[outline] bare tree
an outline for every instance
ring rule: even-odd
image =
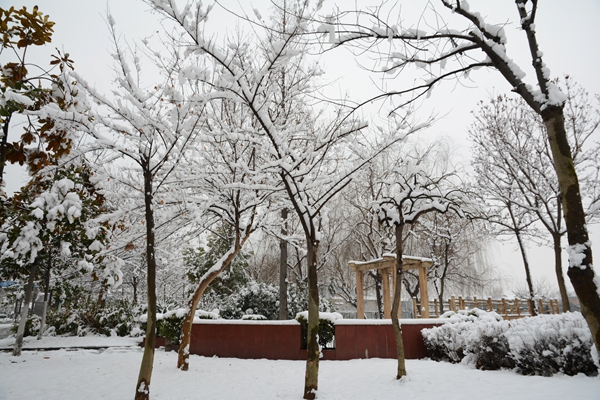
[[[482,103],[475,115],[476,119],[469,133],[474,142],[476,155],[489,154],[488,161],[493,163],[496,172],[488,172],[488,178],[481,176],[484,181],[490,179],[491,175],[506,174],[512,182],[511,190],[518,192],[519,196],[514,196],[511,205],[518,207],[533,215],[551,238],[550,243],[554,251],[555,259],[555,271],[564,311],[569,311],[569,302],[563,276],[561,238],[566,232],[563,222],[563,211],[560,192],[555,174],[551,171],[552,157],[548,143],[544,138],[545,130],[542,119],[521,100],[500,96],[486,104]],[[582,187],[586,188],[585,194],[593,193],[598,185],[593,174],[595,148],[589,148],[588,140],[597,127],[600,120],[598,112],[589,102],[587,93],[566,77],[562,86],[567,96],[565,109],[567,133],[575,167],[581,179]],[[597,198],[583,196],[586,203],[586,220],[597,216],[592,210]],[[479,163],[485,161],[479,155],[474,162]],[[493,187],[494,183],[487,182],[487,188]]]
[[[600,296],[593,269],[592,255],[579,182],[567,136],[564,112],[566,97],[552,81],[540,50],[535,30],[538,5],[538,0],[515,0],[519,26],[525,34],[537,86],[528,85],[524,80],[525,73],[507,54],[507,40],[504,28],[505,23],[493,24],[486,21],[480,13],[470,9],[467,3],[459,0],[441,0],[442,5],[462,18],[469,25],[461,29],[446,25],[442,13],[431,7],[437,25],[428,31],[404,27],[402,21],[386,21],[381,18],[382,10],[345,12],[328,19],[319,29],[327,35],[334,46],[350,45],[377,52],[384,67],[381,72],[393,74],[399,73],[411,64],[424,67],[425,78],[424,83],[386,92],[381,97],[393,95],[402,97],[401,106],[427,95],[431,88],[447,78],[459,78],[474,69],[484,67],[495,68],[534,112],[541,116],[545,127],[560,190],[562,207],[564,211],[569,245],[570,264],[568,274],[580,301],[582,312],[592,332],[596,347],[600,352]],[[386,43],[386,50],[381,50],[377,43]]]
[[[85,145],[93,149],[103,149],[110,157],[106,162],[118,163],[120,184],[125,185],[130,200],[128,208],[122,208],[112,213],[111,218],[118,221],[124,215],[141,211],[145,242],[144,256],[147,273],[147,319],[146,340],[135,393],[135,399],[149,399],[156,335],[156,314],[157,298],[156,291],[157,259],[158,236],[168,235],[180,217],[186,214],[186,203],[173,188],[167,189],[167,182],[173,178],[185,155],[188,145],[193,142],[199,132],[199,126],[204,121],[203,112],[205,103],[187,93],[183,87],[175,85],[178,59],[149,59],[161,73],[162,82],[147,86],[143,81],[140,53],[119,41],[114,19],[109,14],[108,23],[115,48],[115,67],[117,88],[113,91],[114,99],[106,97],[74,72],[69,79],[76,82],[78,106],[67,111],[51,110],[56,118],[86,133],[93,141]]]
[[[398,170],[383,182],[387,187],[377,202],[376,209],[380,219],[394,228],[395,238],[395,278],[396,282],[391,313],[396,345],[398,365],[396,379],[400,379],[407,374],[405,364],[404,349],[401,329],[398,318],[401,295],[401,289],[404,276],[402,265],[404,250],[403,236],[405,227],[415,224],[423,216],[431,212],[442,213],[454,212],[461,216],[465,215],[465,209],[470,208],[463,192],[452,186],[453,172],[434,177],[430,176],[424,168],[417,162],[408,159]]]

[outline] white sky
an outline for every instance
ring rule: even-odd
[[[112,59],[109,54],[111,45],[105,21],[107,6],[111,11],[119,31],[123,32],[123,37],[131,41],[148,36],[161,29],[158,15],[148,12],[149,7],[140,0],[46,0],[11,2],[0,0],[0,8],[36,5],[56,23],[53,43],[44,50],[35,49],[40,63],[45,62],[55,46],[69,53],[74,61],[77,72],[108,94],[112,78]],[[598,77],[600,61],[600,47],[597,42],[600,37],[600,2],[596,0],[542,0],[539,6],[536,25],[540,47],[544,54],[544,59],[554,78],[568,74],[591,93],[600,93],[600,81]],[[431,97],[419,111],[425,117],[432,111],[446,116],[429,131],[430,135],[449,135],[468,159],[468,144],[465,139],[470,120],[470,114],[479,100],[486,100],[491,95],[509,92],[510,88],[497,71],[481,70],[471,74],[470,87],[458,86],[450,81],[435,89]],[[518,30],[516,6],[513,0],[470,0],[471,10],[477,10],[492,23],[513,22],[506,29],[509,41],[507,47],[509,57],[513,58],[528,75],[533,78],[523,33]],[[345,49],[339,49],[323,58],[320,63],[329,71],[327,77],[340,78],[333,90],[346,93],[353,99],[360,100],[374,91],[370,78],[377,81],[378,77],[360,70],[352,56]],[[494,255],[497,265],[524,283],[521,261],[512,244],[497,247]],[[534,277],[549,276],[548,280],[554,282],[552,250],[532,248],[530,254]],[[428,2],[423,0],[398,1],[404,23],[417,27],[417,19]],[[239,10],[241,4],[250,14],[255,7],[265,16],[269,15],[270,0],[221,0],[227,7]],[[208,29],[222,32],[235,26],[235,20],[217,8],[210,17]],[[326,0],[322,10],[325,14],[336,5],[342,9],[379,5],[378,1],[358,1]],[[23,173],[14,167],[7,170],[8,191],[15,190],[24,182]],[[459,21],[441,6],[440,0],[432,0],[432,4],[439,9],[448,22]],[[591,226],[593,242],[600,243],[600,229]],[[387,84],[392,88],[400,84],[395,81]],[[370,65],[365,58],[363,65]],[[600,140],[599,132],[594,140]]]

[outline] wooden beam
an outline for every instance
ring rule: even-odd
[[[390,286],[389,273],[389,269],[379,271],[382,277],[383,294],[384,304],[384,318],[391,318],[391,303]]]
[[[357,307],[357,319],[364,319],[365,315],[364,294],[363,271],[356,271],[356,285]]]
[[[423,318],[429,318],[429,305],[427,277],[427,268],[422,266],[419,269],[419,276],[420,294],[421,314]]]

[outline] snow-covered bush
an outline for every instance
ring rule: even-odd
[[[334,321],[344,317],[338,313],[319,312],[319,319],[318,342],[321,348],[326,349],[331,343],[332,345],[335,335],[335,328]],[[308,322],[308,311],[304,311],[297,314],[295,319],[301,324],[302,340],[301,346],[305,350],[307,346]]]
[[[27,320],[25,324],[24,337],[37,335],[40,328],[41,322],[41,318],[37,315],[31,314],[27,316]],[[11,327],[11,333],[16,334],[17,333],[18,325],[17,323]]]
[[[163,337],[172,344],[180,344],[180,340],[184,316],[188,309],[178,309],[167,312],[161,315],[157,315],[157,336]]]
[[[434,329],[424,330],[422,332],[429,355],[433,360],[440,361],[446,361],[456,363],[460,362],[464,357],[468,342],[467,336],[473,327],[473,322],[492,323],[503,320],[501,316],[495,312],[489,312],[475,308],[470,310],[459,310],[458,312],[448,311],[440,316],[441,319],[449,319],[457,322],[450,324],[446,324]]]
[[[78,307],[65,307],[58,310],[50,310],[47,315],[46,327],[58,335],[71,335],[84,336],[88,334],[99,334],[109,336],[127,336],[136,326],[135,316],[137,312],[132,304],[126,300],[114,300],[103,305],[93,301],[82,302]]]
[[[221,317],[227,319],[240,319],[246,314],[246,310],[252,309],[254,314],[259,314],[264,316],[270,320],[278,319],[279,311],[279,292],[277,287],[260,282],[251,281],[239,289],[238,291],[227,297],[219,307]]]
[[[430,356],[433,360],[468,363],[481,370],[494,370],[503,368],[514,369],[521,374],[550,376],[558,372],[573,375],[581,373],[592,376],[597,375],[597,368],[593,361],[591,354],[592,341],[589,329],[580,313],[566,313],[557,315],[542,315],[510,321],[500,321],[488,315],[483,318],[465,318],[455,323],[451,323],[421,331]]]
[[[529,323],[525,320],[514,320],[505,334],[510,345],[511,356],[515,359],[517,371],[525,375],[537,375],[550,376],[559,371],[569,375],[574,375],[581,372],[587,375],[597,375],[597,368],[594,364],[590,353],[592,345],[591,336],[588,326],[580,313],[566,313],[558,315],[544,315],[531,319],[536,323]]]

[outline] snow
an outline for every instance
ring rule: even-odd
[[[391,319],[343,319],[334,321],[335,325],[391,325]],[[447,319],[443,320],[432,318],[421,318],[417,319],[399,319],[400,325],[410,325],[433,324],[439,324],[443,323],[454,322],[454,320]]]
[[[455,400],[464,399],[499,400],[542,400],[561,399],[580,400],[597,398],[600,391],[600,377],[590,378],[583,375],[573,376],[557,375],[553,377],[522,376],[510,371],[480,371],[466,365],[433,362],[428,360],[406,360],[408,376],[400,381],[395,380],[396,360],[375,358],[366,360],[336,361],[320,361],[319,388],[316,399],[392,399],[399,398]],[[94,399],[124,399],[133,397],[142,354],[141,347],[112,347],[106,349],[88,350],[24,351],[22,357],[14,357],[8,352],[0,353],[0,399],[23,399],[68,400],[85,398]],[[231,399],[300,399],[303,393],[305,361],[269,360],[245,360],[229,358],[209,358],[191,355],[189,371],[183,372],[176,369],[177,353],[158,350],[155,355],[150,394],[152,399],[195,399],[200,398]],[[91,339],[85,338],[65,338],[72,346]],[[118,343],[128,338],[103,338],[108,342]],[[35,338],[26,338],[26,344]]]
[[[582,263],[585,258],[585,250],[591,247],[591,242],[589,241],[583,244],[575,244],[567,248],[567,252],[569,256],[569,267],[577,267],[582,269],[586,269],[588,267]]]

